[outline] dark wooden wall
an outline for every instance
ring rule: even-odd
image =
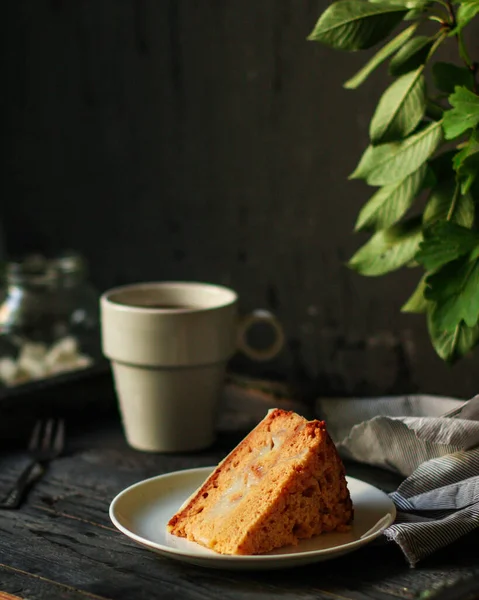
[[[9,0],[2,5],[2,141],[5,153],[1,168],[2,197],[0,209],[10,253],[39,249],[52,252],[68,247],[80,249],[91,261],[92,277],[100,289],[126,282],[157,279],[198,279],[227,284],[239,290],[244,311],[260,306],[273,309],[284,323],[290,344],[278,361],[264,368],[311,377],[321,393],[367,393],[416,391],[470,396],[478,390],[477,355],[452,369],[442,364],[430,348],[422,318],[402,315],[398,311],[419,278],[413,270],[379,279],[364,279],[346,269],[343,264],[364,238],[351,233],[356,213],[370,191],[360,183],[346,181],[367,141],[368,120],[385,83],[385,73],[376,75],[359,92],[344,91],[341,83],[364,62],[367,56],[338,53],[305,41],[326,1],[301,0]],[[478,28],[474,48],[479,59]]]

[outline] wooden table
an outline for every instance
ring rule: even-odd
[[[427,560],[414,570],[408,567],[402,555],[393,543],[377,542],[347,556],[331,561],[289,570],[265,572],[234,572],[207,570],[166,559],[136,545],[113,527],[108,516],[109,503],[116,494],[127,486],[144,478],[180,469],[216,464],[238,440],[224,435],[211,450],[196,454],[164,456],[141,453],[128,448],[124,440],[116,417],[94,427],[84,425],[68,436],[69,444],[65,455],[53,463],[43,481],[32,491],[26,504],[18,511],[0,511],[0,599],[25,598],[32,600],[99,600],[206,599],[299,600],[374,600],[413,599],[457,600],[478,598],[471,590],[479,579],[479,536],[471,535]],[[4,492],[26,460],[25,454],[18,450],[4,450],[0,457],[0,492]],[[385,472],[356,465],[347,465],[348,473],[388,490],[396,486],[397,478]]]

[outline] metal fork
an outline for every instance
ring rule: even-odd
[[[19,507],[23,501],[31,485],[39,480],[45,471],[47,464],[54,459],[60,456],[64,449],[65,439],[65,425],[63,419],[50,418],[37,420],[31,434],[28,447],[32,459],[20,475],[15,484],[0,503],[0,508],[14,509]]]

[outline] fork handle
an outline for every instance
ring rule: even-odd
[[[34,460],[27,465],[11,489],[0,503],[0,508],[15,509],[19,507],[23,501],[28,489],[32,483],[40,478],[44,472],[44,467],[39,461]]]

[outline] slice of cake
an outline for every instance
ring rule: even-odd
[[[167,527],[170,533],[196,542],[223,554],[259,554],[290,544],[297,544],[300,539],[331,531],[347,531],[353,515],[352,505],[345,478],[343,464],[322,420],[309,421],[293,412],[273,409],[219,465],[200,488],[190,497],[170,520]]]

